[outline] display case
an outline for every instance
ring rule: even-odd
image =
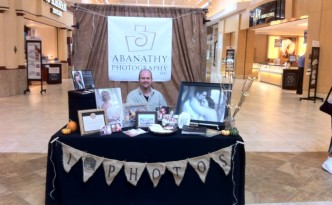
[[[62,64],[58,63],[49,63],[45,64],[42,64],[42,66],[44,70],[43,76],[43,80],[46,80],[48,84],[58,84],[62,83]]]
[[[258,73],[258,81],[263,82],[279,86],[283,88],[284,89],[295,89],[297,80],[297,68],[295,67],[286,68],[284,65],[266,64],[259,64],[258,67],[259,72]]]

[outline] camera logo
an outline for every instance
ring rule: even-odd
[[[157,33],[153,32],[146,31],[146,26],[135,25],[135,30],[133,33],[133,34],[134,35],[126,36],[126,40],[128,51],[130,52],[145,51],[152,50],[156,34]]]

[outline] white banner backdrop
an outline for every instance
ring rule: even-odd
[[[109,80],[114,81],[137,81],[138,77],[139,71],[143,69],[149,69],[153,72],[153,81],[169,81],[171,77],[172,47],[172,18],[158,18],[136,17],[130,17],[108,16],[108,72]]]
[[[142,174],[146,168],[154,187],[158,185],[159,181],[164,174],[166,169],[172,173],[174,177],[175,183],[179,186],[181,183],[186,171],[188,162],[194,169],[203,183],[205,183],[206,176],[210,167],[210,159],[213,159],[223,170],[227,177],[231,169],[232,157],[232,149],[234,145],[220,149],[214,152],[200,156],[182,160],[174,161],[152,163],[132,162],[127,162],[114,159],[109,159],[84,152],[76,149],[61,142],[63,154],[63,166],[66,172],[68,173],[78,160],[82,158],[83,172],[83,181],[86,182],[95,172],[101,164],[103,164],[105,175],[106,184],[110,185],[121,169],[124,167],[124,171],[128,182],[135,186],[137,185]],[[243,142],[238,142],[235,144]]]

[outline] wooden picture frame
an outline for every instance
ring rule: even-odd
[[[226,84],[215,83],[195,82],[181,82],[175,114],[179,115],[184,112],[190,114],[190,122],[197,123],[203,125],[213,126],[222,125],[224,120],[228,115],[228,110],[227,105],[229,104],[231,97],[232,84],[224,83]]]
[[[155,111],[145,111],[141,112],[136,112],[136,123],[135,121],[136,128],[147,128],[153,124],[157,124],[157,112]]]
[[[123,123],[123,127],[134,127],[136,124],[136,113],[139,112],[147,111],[147,104],[123,104],[123,111],[124,119],[122,125]]]
[[[91,109],[87,110],[78,110],[78,116],[79,120],[80,130],[81,135],[86,135],[94,133],[99,133],[101,128],[107,125],[107,120],[105,111],[102,109]]]

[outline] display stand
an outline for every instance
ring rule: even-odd
[[[302,97],[298,100],[310,100],[314,101],[315,104],[317,98],[322,101],[324,99],[316,96],[317,92],[318,73],[319,60],[319,56],[320,48],[318,47],[312,47],[311,60],[311,69],[308,86],[308,97],[306,98],[302,98]],[[311,94],[313,91],[314,95],[312,97]]]
[[[236,71],[234,69],[235,67],[235,50],[230,48],[226,50],[226,67],[225,72],[226,70],[226,76],[228,72],[228,74],[232,74]]]
[[[24,94],[30,93],[29,84],[32,81],[40,81],[41,85],[41,89],[40,92],[41,94],[46,93],[46,89],[43,89],[43,84],[41,68],[42,70],[42,58],[41,60],[42,48],[41,41],[39,40],[27,40],[26,43],[26,48],[27,68],[27,88],[24,92]]]

